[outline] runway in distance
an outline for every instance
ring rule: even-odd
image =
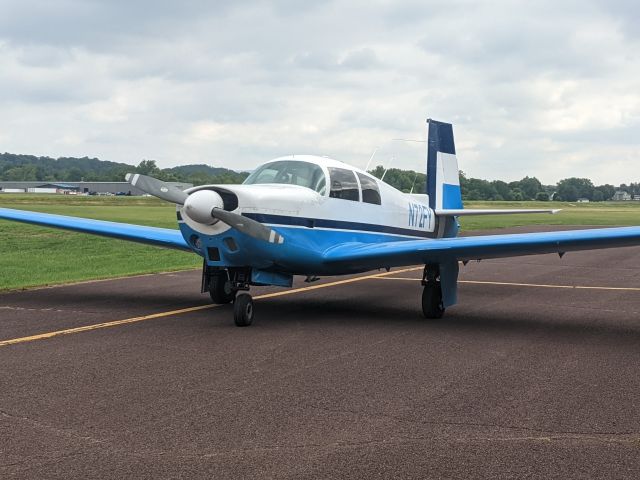
[[[204,185],[183,191],[159,180],[139,174],[127,174],[127,181],[148,193],[176,205],[179,230],[159,228],[0,208],[0,218],[100,235],[158,246],[191,251],[203,257],[202,292],[208,292],[215,304],[233,303],[235,325],[250,326],[254,317],[254,305],[249,290],[252,285],[291,287],[294,275],[303,275],[309,283],[321,276],[343,275],[407,265],[424,265],[422,303],[423,315],[428,318],[441,318],[448,306],[456,305],[459,263],[482,259],[552,253],[627,246],[640,245],[640,226],[536,233],[458,237],[458,217],[465,215],[485,215],[525,213],[554,213],[558,210],[472,210],[463,208],[452,125],[429,119],[426,159],[427,179],[423,194],[405,194],[364,171],[337,160],[311,155],[290,155],[260,164],[241,185]]]

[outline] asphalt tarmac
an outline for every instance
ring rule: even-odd
[[[640,247],[607,250],[484,261],[461,268],[460,304],[449,309],[441,321],[426,321],[420,313],[420,269],[326,279],[313,284],[295,283],[300,290],[254,289],[256,318],[251,328],[234,327],[231,306],[209,307],[207,296],[199,294],[200,274],[194,271],[94,282],[0,295],[0,478],[36,479],[167,478],[640,478]]]

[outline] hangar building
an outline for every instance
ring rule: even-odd
[[[131,185],[127,182],[66,182],[62,183],[56,182],[28,181],[0,181],[0,193],[66,193],[89,194],[129,194],[137,196],[144,195],[143,191]],[[193,184],[184,182],[167,182],[183,190],[194,186]]]

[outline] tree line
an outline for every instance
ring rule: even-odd
[[[242,183],[249,173],[202,164],[196,165],[186,165],[162,169],[158,167],[155,160],[143,160],[137,166],[85,157],[81,158],[69,157],[52,158],[5,153],[0,155],[0,181],[11,181],[74,182],[81,181],[123,181],[126,173],[138,173],[153,176],[162,180],[189,183],[196,185]],[[469,177],[460,171],[460,184],[464,200],[502,200],[509,201],[532,200],[557,200],[574,202],[581,198],[596,201],[610,200],[618,189],[633,195],[640,195],[640,182],[634,182],[617,186],[607,184],[595,186],[590,179],[573,177],[561,180],[555,185],[543,185],[537,178],[527,176],[520,180],[511,182],[496,180],[491,181]],[[384,177],[385,182],[404,192],[424,193],[426,188],[426,177],[425,173],[393,168],[387,170],[382,166],[378,166],[369,172],[378,178]]]
[[[499,180],[491,181],[469,177],[464,172],[460,171],[460,183],[463,200],[510,201],[535,200],[542,201],[556,200],[574,202],[582,198],[592,201],[604,201],[612,199],[616,190],[622,190],[632,195],[640,195],[640,182],[633,182],[616,186],[608,184],[595,186],[590,179],[573,177],[560,180],[556,185],[544,185],[535,177],[527,176],[518,181],[506,182]],[[378,178],[384,177],[384,181],[404,192],[424,193],[426,188],[426,174],[409,170],[390,168],[385,172],[384,166],[377,166],[371,173]]]

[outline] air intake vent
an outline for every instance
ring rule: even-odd
[[[219,250],[217,247],[208,247],[207,250],[207,254],[210,261],[220,261],[220,257]]]
[[[238,251],[238,247],[233,237],[227,237],[223,240],[228,249],[232,252]]]

